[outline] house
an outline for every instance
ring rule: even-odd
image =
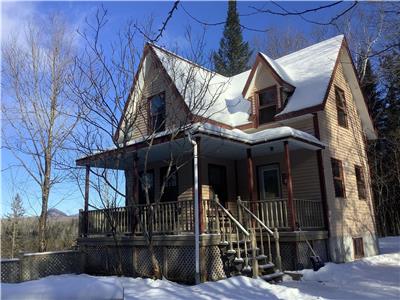
[[[128,273],[139,276],[151,276],[151,264],[143,228],[151,225],[156,255],[166,277],[173,280],[192,281],[196,272],[200,272],[203,280],[213,280],[241,273],[248,273],[269,280],[279,278],[282,270],[291,270],[310,266],[308,240],[316,252],[325,260],[343,262],[378,253],[365,140],[377,138],[356,74],[345,38],[340,35],[274,60],[259,52],[251,69],[228,78],[153,44],[146,44],[135,80],[115,137],[120,147],[79,159],[76,165],[86,167],[85,209],[80,212],[81,225],[78,242],[87,255],[87,267],[93,272],[101,273],[114,263],[117,249]],[[90,168],[118,169],[126,173],[125,207],[115,207],[99,210],[88,210]],[[195,262],[196,244],[199,248],[200,263]],[[154,213],[151,224],[147,224],[150,210]],[[201,232],[197,242],[196,227]],[[112,215],[113,226],[107,223]],[[109,237],[112,229],[115,238]]]

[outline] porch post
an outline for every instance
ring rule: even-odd
[[[134,153],[133,158],[133,167],[134,171],[133,178],[133,202],[136,204],[140,203],[139,202],[139,181],[138,162],[138,157],[137,153]]]
[[[87,236],[88,232],[88,216],[89,198],[89,193],[90,183],[89,179],[90,173],[90,166],[88,165],[86,165],[85,184],[84,204],[84,221],[83,219],[84,225],[84,233],[83,231],[84,236]]]
[[[201,150],[201,137],[196,137],[195,139],[197,144],[197,148],[198,172],[198,190],[199,210],[199,230],[200,234],[204,233],[205,229],[204,218],[204,210],[203,212],[204,207],[202,199],[202,177],[201,158],[201,154],[200,156]]]
[[[253,200],[254,188],[254,181],[253,162],[252,153],[251,148],[248,148],[247,151],[247,163],[248,181],[248,186],[249,200],[251,201]]]
[[[294,204],[293,193],[292,176],[291,169],[291,165],[289,149],[288,141],[284,141],[284,146],[285,158],[287,177],[287,186],[288,202],[288,206],[290,213],[290,225],[293,232],[296,228],[296,210]]]

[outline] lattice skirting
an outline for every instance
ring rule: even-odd
[[[33,280],[52,275],[56,275],[72,273],[81,273],[83,265],[82,256],[79,251],[54,251],[56,252],[34,253],[24,254],[19,259],[11,260],[5,260],[1,261],[1,281],[4,282],[11,283],[23,281]]]
[[[82,251],[86,256],[85,272],[90,274],[101,275],[113,275],[115,274],[128,276],[149,277],[153,277],[153,269],[150,250],[144,246],[105,246],[98,245],[94,246],[81,246]],[[156,258],[163,273],[163,276],[170,280],[187,283],[194,283],[195,275],[195,251],[193,246],[158,246],[154,248]],[[217,280],[225,278],[220,252],[218,246],[204,246],[200,252],[203,257],[201,260],[201,272],[206,280]],[[118,261],[121,261],[122,271],[118,266]]]

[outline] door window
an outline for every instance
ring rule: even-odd
[[[279,165],[268,165],[259,167],[259,180],[260,200],[264,200],[274,198],[281,198],[281,187],[280,176]]]

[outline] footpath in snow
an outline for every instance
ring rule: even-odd
[[[288,299],[292,300],[331,299],[378,299],[391,300],[400,299],[400,237],[388,237],[380,240],[381,255],[362,259],[351,263],[341,264],[328,263],[325,267],[317,272],[306,270],[302,271],[304,276],[302,281],[293,281],[286,278],[281,284],[275,285],[267,283],[260,279],[253,279],[241,276],[215,282],[204,283],[196,286],[185,286],[165,280],[151,280],[151,279],[107,277],[83,275],[69,275],[51,276],[39,280],[15,284],[1,284],[2,299],[16,299],[67,300],[136,299],[166,299],[170,300],[177,299],[216,299],[220,300],[229,299]]]

